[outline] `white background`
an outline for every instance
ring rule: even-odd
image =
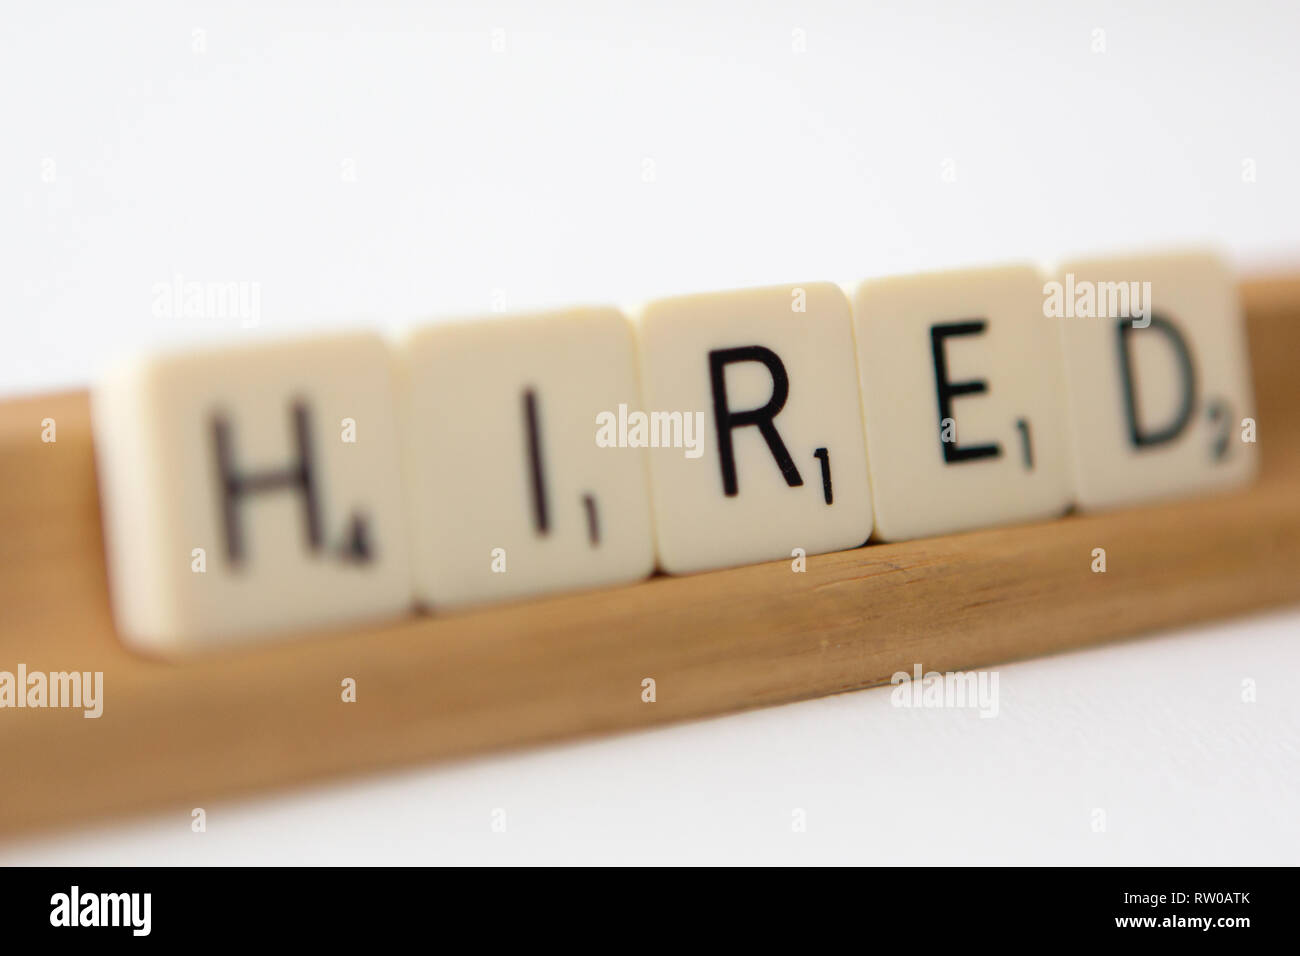
[[[1128,249],[1214,243],[1245,269],[1300,262],[1297,7],[1262,3],[782,3],[510,4],[267,3],[9,4],[0,9],[0,129],[0,394],[87,385],[115,352],[357,323],[384,327],[439,316],[571,302],[634,301],[659,294]],[[188,814],[8,847],[3,862],[425,861],[1298,862],[1300,616],[1293,613],[1001,669],[1001,715],[892,709],[886,689],[661,730],[352,783],[210,812],[208,833],[191,834]],[[156,317],[156,285],[184,280],[258,284],[258,328],[230,320]],[[490,831],[493,809],[506,810],[507,833]],[[1258,703],[1241,702],[1245,678],[1257,681]],[[807,833],[791,832],[794,809],[807,811]],[[1107,811],[1107,832],[1093,832],[1094,809]]]

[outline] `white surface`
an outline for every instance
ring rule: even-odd
[[[817,279],[841,280],[967,263],[1038,260],[1159,243],[1218,242],[1243,261],[1300,257],[1300,129],[1291,121],[1300,65],[1293,48],[1300,7],[1246,2],[928,4],[647,2],[641,3],[215,3],[157,0],[125,6],[83,3],[6,7],[0,43],[0,120],[7,146],[0,154],[0,260],[5,263],[0,389],[18,392],[89,381],[110,351],[367,319],[389,322],[545,304],[643,300],[657,295]],[[260,284],[260,325],[251,331],[238,320],[155,318],[155,298],[178,276],[187,282]],[[1106,53],[1091,53],[1094,29],[1105,30]],[[1242,182],[1243,159],[1255,161],[1257,182]],[[808,50],[791,52],[799,29]]]
[[[207,805],[207,832],[193,834],[187,809],[136,826],[75,834],[0,850],[0,864],[291,863],[870,863],[1295,864],[1300,862],[1300,827],[1294,814],[1300,792],[1300,700],[1293,689],[1300,669],[1300,611],[998,668],[999,714],[985,720],[973,709],[910,709],[891,706],[892,688],[880,688],[670,728],[323,788],[298,796],[237,806]],[[1255,681],[1256,703],[1242,701],[1243,680]],[[805,811],[806,832],[792,831],[795,810]],[[505,812],[505,833],[491,829],[498,809]],[[1106,831],[1092,830],[1097,809],[1106,814]]]
[[[89,383],[108,352],[208,337],[223,340],[370,317],[387,325],[425,316],[662,294],[1112,251],[1161,243],[1219,243],[1241,264],[1296,261],[1300,247],[1297,7],[1263,2],[904,4],[893,10],[856,3],[437,4],[153,3],[6,6],[0,40],[0,210],[1,393]],[[4,861],[709,860],[1300,862],[1297,844],[1297,616],[1005,668],[1001,717],[983,721],[970,712],[894,711],[879,691],[336,789],[237,810],[213,807],[207,834],[191,834],[188,815],[137,828],[7,850]],[[256,330],[235,319],[155,317],[175,277],[204,283],[237,282],[260,297]],[[1242,678],[1259,681],[1259,703],[1239,704]],[[489,831],[493,807],[507,808],[507,834]],[[808,832],[789,832],[794,807],[808,810]],[[1108,809],[1109,832],[1090,830],[1095,807]],[[1106,53],[1091,53],[1095,29],[1105,30]]]

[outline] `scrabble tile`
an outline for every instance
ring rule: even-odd
[[[872,513],[848,303],[839,287],[824,282],[801,285],[688,296],[649,303],[636,316],[645,410],[652,415],[678,415],[689,428],[694,448],[661,439],[650,455],[659,566],[674,574],[792,557],[798,548],[808,555],[862,546],[871,533]]]
[[[404,430],[415,577],[418,599],[436,608],[452,608],[558,591],[584,589],[635,581],[653,571],[653,544],[644,450],[630,447],[601,447],[597,418],[640,406],[632,332],[625,315],[611,308],[586,308],[539,315],[433,324],[413,331],[401,344]]]
[[[328,627],[400,614],[414,605],[402,506],[391,352],[378,335],[347,334],[155,357],[121,367],[107,377],[93,397],[93,420],[114,611],[120,633],[130,643],[163,651],[194,648],[281,631]]]
[[[1065,511],[1069,501],[1061,362],[1055,324],[1043,316],[1042,277],[1031,267],[1010,267],[880,279],[862,283],[854,290],[853,307],[878,538],[900,540],[1055,516]]]
[[[1242,420],[1255,417],[1244,325],[1230,269],[1212,254],[1198,253],[1065,263],[1057,269],[1062,316],[1059,320],[1064,350],[1077,500],[1081,508],[1101,508],[1236,486],[1249,481],[1257,470],[1257,445],[1241,439],[1249,433]]]

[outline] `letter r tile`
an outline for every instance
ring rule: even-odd
[[[1233,277],[1226,263],[1206,252],[1066,263],[1056,270],[1063,304],[1075,306],[1059,322],[1064,350],[1077,500],[1081,508],[1103,508],[1224,489],[1248,482],[1256,473],[1258,456],[1254,430],[1242,422],[1255,416],[1246,335]],[[1115,302],[1141,314],[1133,318],[1077,314],[1108,311]],[[1141,309],[1132,309],[1135,288],[1143,300]]]
[[[117,368],[94,393],[92,412],[114,611],[119,632],[130,643],[161,651],[193,649],[277,631],[328,627],[400,614],[413,605],[402,500],[391,352],[377,334],[346,334],[153,357]]]
[[[1033,267],[1010,267],[869,280],[859,285],[852,298],[878,538],[903,540],[1013,522],[1054,517],[1067,509],[1069,497],[1061,358],[1055,323],[1043,315],[1042,279]]]
[[[849,308],[842,290],[830,283],[808,284],[689,296],[652,302],[642,308],[636,319],[645,407],[651,415],[676,413],[703,426],[694,454],[672,444],[650,448],[650,463],[659,564],[668,573],[681,573],[787,558],[799,547],[808,555],[864,545],[872,529],[872,512]]]

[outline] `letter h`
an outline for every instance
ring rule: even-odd
[[[285,490],[295,491],[302,496],[302,512],[308,545],[311,551],[319,551],[323,544],[318,490],[314,474],[309,409],[300,399],[292,404],[291,409],[297,458],[283,469],[244,473],[236,471],[230,434],[231,426],[225,415],[218,413],[212,418],[212,431],[221,500],[222,519],[228,560],[236,567],[245,560],[245,546],[239,508],[246,494]]]

